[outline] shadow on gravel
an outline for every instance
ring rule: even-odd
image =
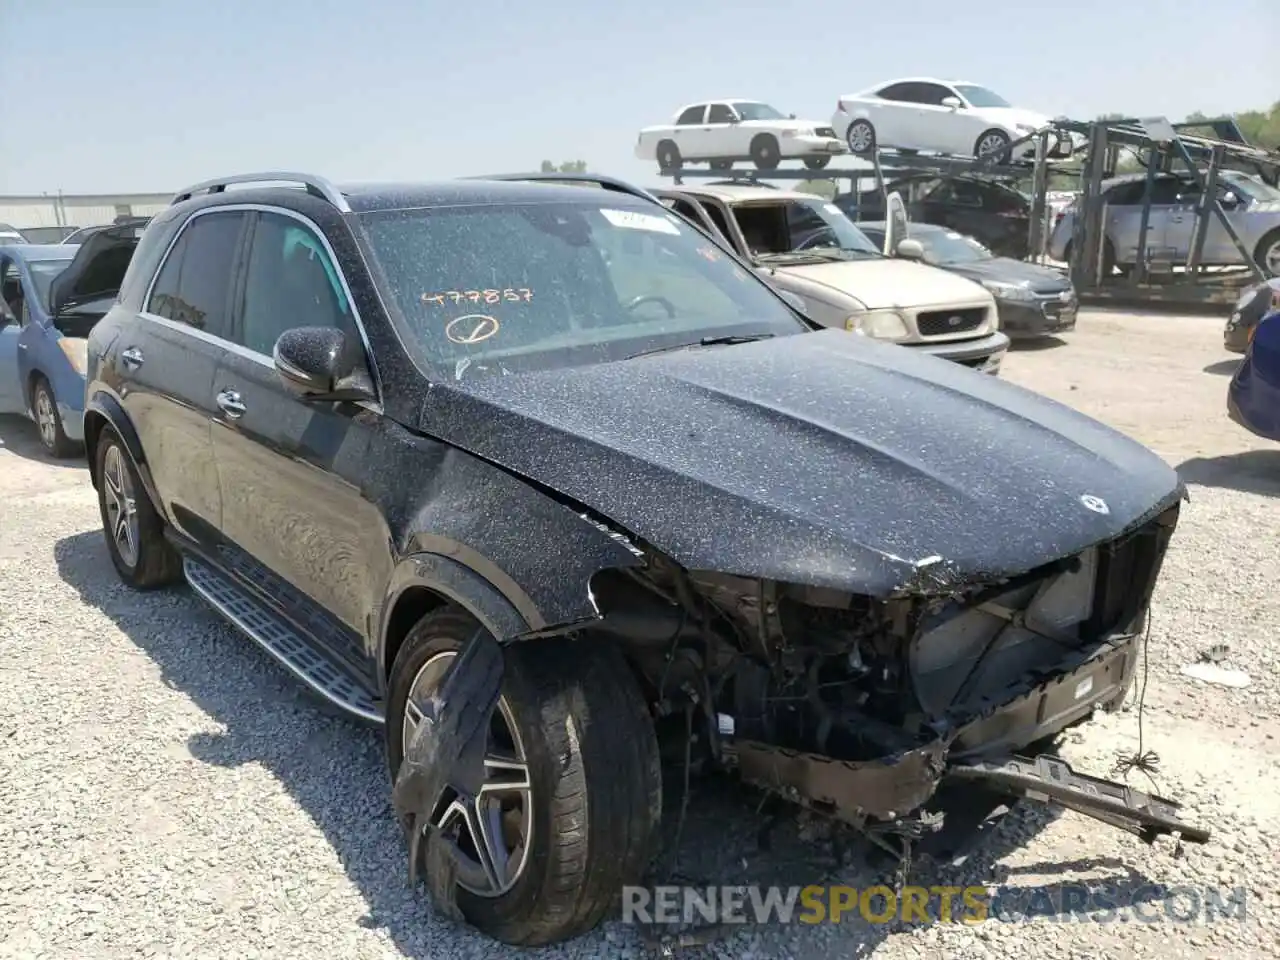
[[[422,893],[407,888],[406,849],[393,816],[380,732],[324,714],[272,660],[182,586],[156,594],[136,594],[118,582],[98,530],[62,539],[53,549],[60,576],[88,604],[104,612],[161,670],[164,684],[183,693],[226,730],[222,734],[198,734],[188,741],[189,752],[200,761],[226,769],[257,763],[272,774],[319,828],[368,906],[363,927],[385,931],[405,957],[424,958],[439,954],[444,937],[454,945],[450,952],[476,956],[491,955],[496,946],[475,931],[445,925],[431,914]],[[677,855],[668,852],[647,882],[655,884],[795,886],[845,884],[858,888],[894,883],[894,866],[875,862],[868,844],[833,842],[829,824],[799,815],[786,804],[763,803],[761,796],[724,777],[694,779]],[[995,862],[1029,841],[1058,815],[1048,807],[1024,804],[1013,811],[961,867],[953,867],[917,857],[909,881],[926,887],[1003,883],[1015,872],[1077,871],[1119,866],[1101,860],[1008,869]],[[899,922],[874,924],[849,914],[837,926],[802,931],[755,924],[735,929],[735,937],[753,942],[756,956],[774,955],[766,944],[775,936],[785,937],[785,953],[799,960],[829,957],[834,933],[862,957],[904,926]],[[617,954],[631,937],[612,922],[568,949]],[[677,828],[682,790],[678,773],[668,778],[666,834],[669,849]],[[697,948],[677,951],[680,958],[710,955]],[[1123,882],[1135,889],[1150,881],[1133,876]]]
[[[1280,496],[1280,450],[1252,450],[1215,457],[1198,457],[1189,459],[1177,466],[1177,472],[1185,482],[1268,496]]]
[[[1229,376],[1233,376],[1240,366],[1243,361],[1241,357],[1235,357],[1215,362],[1204,367],[1203,372],[1216,375]]]
[[[64,459],[55,459],[46,452],[40,441],[35,423],[25,417],[17,415],[0,414],[0,450],[4,450],[24,458],[52,466],[76,468],[87,468],[87,463],[81,453]]]
[[[1011,338],[1010,352],[1037,352],[1055,349],[1068,345],[1068,341],[1058,336],[1048,335],[1049,336],[1022,338]]]

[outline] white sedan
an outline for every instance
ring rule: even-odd
[[[786,116],[767,104],[750,100],[729,99],[687,105],[678,111],[671,124],[645,127],[640,131],[634,153],[641,160],[656,160],[661,171],[676,171],[686,162],[709,162],[713,169],[727,169],[737,160],[751,161],[758,169],[775,169],[782,159],[800,158],[811,170],[826,167],[831,156],[845,153],[845,147],[832,128],[823,121],[796,119],[794,115]]]
[[[858,93],[841,96],[831,124],[854,154],[869,154],[879,147],[976,157],[1005,152],[1011,143],[1052,125],[1052,118],[1040,113],[1015,107],[991,90],[971,82],[920,78],[911,78],[884,83]],[[1050,135],[1050,156],[1065,157],[1071,154],[1074,140],[1066,133]],[[1036,141],[1029,141],[1011,151],[1018,159],[1034,156]]]

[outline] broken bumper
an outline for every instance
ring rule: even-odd
[[[853,762],[746,740],[726,745],[725,753],[745,780],[858,827],[893,821],[924,807],[943,781],[973,781],[994,792],[1044,802],[1054,802],[1135,833],[1149,842],[1156,834],[1177,832],[1193,843],[1207,840],[1208,832],[1183,824],[1175,818],[1176,804],[1117,783],[1077,774],[1059,758],[1046,756],[1028,759],[1015,756],[1017,751],[1086,719],[1095,708],[1114,709],[1121,703],[1132,678],[1140,646],[1135,637],[1104,648],[1063,673],[971,719],[945,737],[885,760]]]

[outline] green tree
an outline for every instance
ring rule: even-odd
[[[543,160],[541,163],[541,172],[546,173],[583,173],[587,172],[588,166],[586,161],[582,160],[576,160],[568,161],[557,164],[550,160]]]

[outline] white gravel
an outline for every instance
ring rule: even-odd
[[[402,843],[391,820],[379,735],[321,715],[269,660],[184,590],[139,596],[118,585],[102,544],[96,505],[83,468],[45,462],[26,421],[0,420],[0,957],[441,958],[500,956],[506,952],[475,934],[437,922],[405,884]],[[1152,846],[1076,815],[1026,807],[1014,813],[977,857],[954,871],[919,863],[916,882],[1010,884],[1112,881],[1123,894],[1148,884],[1249,887],[1247,918],[1206,924],[1035,922],[874,928],[862,923],[756,929],[690,955],[908,958],[1145,956],[1242,958],[1280,955],[1280,676],[1280,537],[1280,453],[1225,419],[1226,361],[1218,319],[1086,313],[1066,347],[1018,350],[1007,362],[1006,376],[1070,403],[1150,443],[1194,483],[1157,597],[1145,715],[1146,748],[1159,752],[1161,792],[1186,802],[1188,816],[1215,829],[1213,841],[1177,857],[1168,841]],[[817,845],[801,842],[796,819],[783,824],[770,853],[757,850],[755,802],[711,784],[697,792],[680,868],[692,876],[788,885],[819,882],[828,869]],[[1134,711],[1096,719],[1073,734],[1066,752],[1078,769],[1106,774],[1120,751],[1137,744]],[[1228,664],[1248,671],[1253,683],[1243,691],[1206,686],[1177,673],[1215,641],[1229,645]],[[614,921],[576,943],[540,952],[551,957],[643,955],[637,931]],[[862,888],[877,878],[858,857],[840,879]]]

